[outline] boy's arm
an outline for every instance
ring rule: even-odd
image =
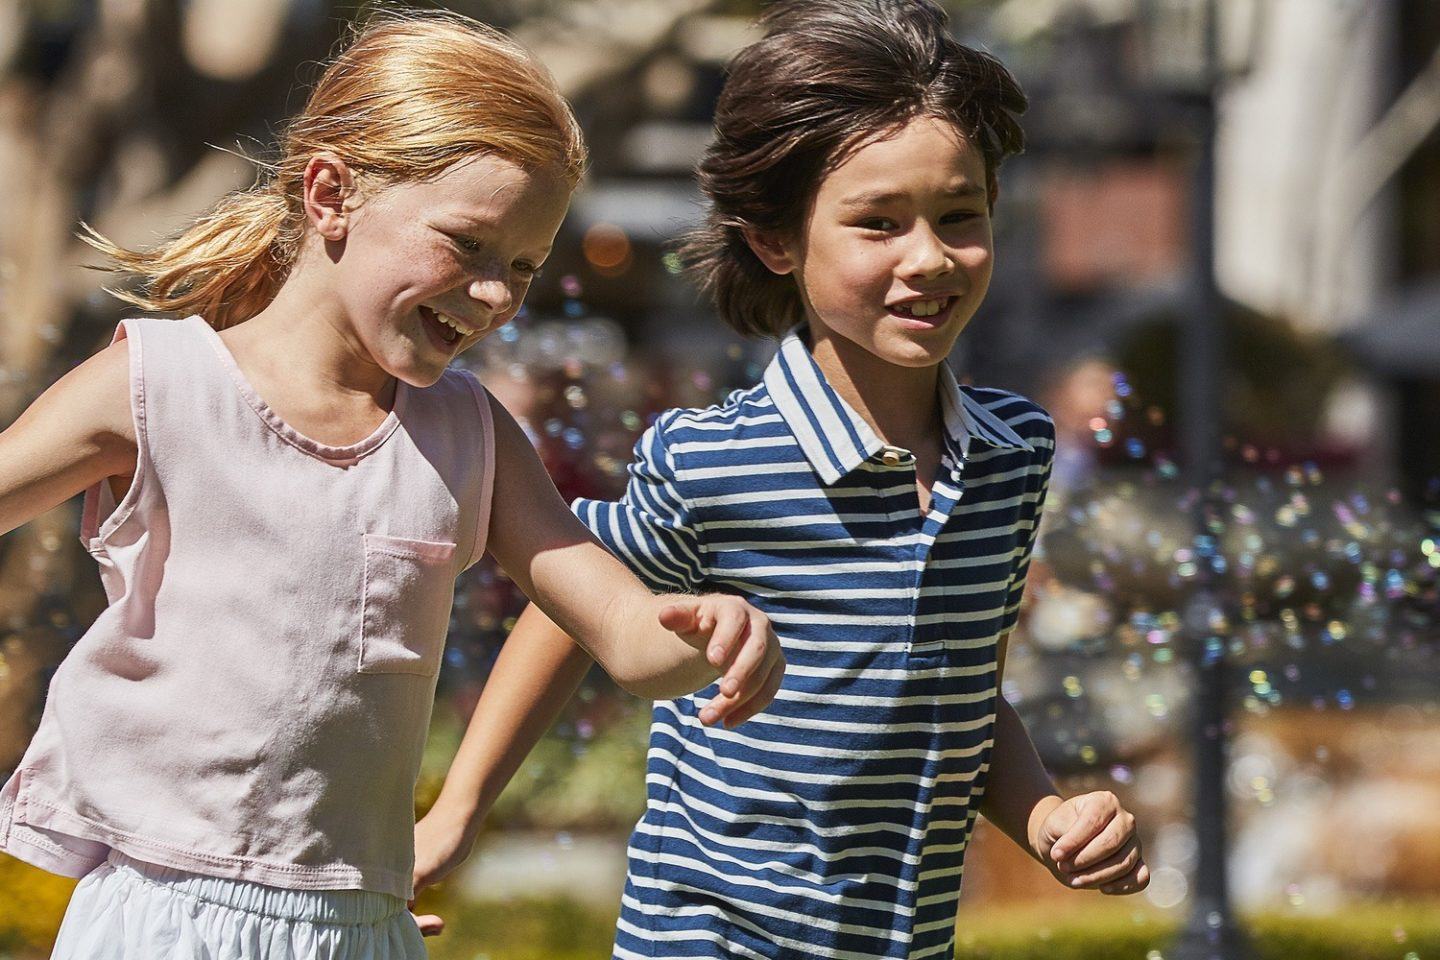
[[[520,617],[492,671],[436,803],[416,827],[415,889],[437,882],[466,859],[494,801],[577,688],[594,657],[626,690],[652,698],[680,696],[708,685],[725,668],[718,694],[700,710],[701,723],[736,725],[769,704],[783,679],[784,657],[764,615],[736,597],[655,596],[566,509],[523,433],[503,409],[494,404],[497,470],[489,550],[526,594],[536,601]],[[567,627],[585,646],[567,636]]]
[[[416,828],[415,882],[417,889],[440,880],[468,857],[484,820],[503,789],[579,687],[594,660],[533,605],[525,610],[505,643],[487,681],[436,802]]]
[[[576,691],[592,663],[592,658],[534,604],[525,609],[506,641],[486,683],[435,805],[416,826],[415,886],[417,890],[439,881],[468,858],[485,818],[506,785]],[[762,707],[759,698],[726,717],[727,723],[738,723]],[[700,667],[696,674],[712,680],[714,670]]]
[[[1068,887],[1097,889],[1106,894],[1134,894],[1149,885],[1149,869],[1143,858],[1134,818],[1110,791],[1097,791],[1068,799],[1061,798],[1044,767],[1019,715],[1004,697],[997,694],[996,722],[990,769],[980,812]],[[998,687],[1009,639],[1008,632],[1000,639],[997,668]]]

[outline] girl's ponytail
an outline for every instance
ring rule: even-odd
[[[231,326],[259,313],[274,296],[288,272],[300,235],[283,192],[268,183],[227,195],[211,211],[176,238],[148,251],[133,251],[118,246],[84,223],[81,239],[104,254],[110,262],[107,269],[140,278],[137,290],[115,289],[110,293],[147,311],[203,316],[216,330]]]
[[[86,225],[81,237],[108,257],[110,270],[139,277],[138,290],[113,291],[119,298],[148,310],[202,316],[217,329],[254,317],[273,299],[299,255],[306,230],[301,198],[308,159],[323,151],[349,163],[363,190],[431,179],[457,163],[479,155],[495,155],[529,169],[552,168],[573,188],[583,174],[587,155],[577,120],[547,70],[516,42],[488,26],[451,12],[388,8],[371,15],[327,65],[301,113],[286,125],[276,160],[256,187],[229,195],[179,237],[147,252],[126,251]]]

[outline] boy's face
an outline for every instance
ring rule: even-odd
[[[422,387],[437,380],[452,359],[515,316],[537,268],[547,255],[568,207],[571,190],[558,176],[542,171],[529,171],[498,157],[483,155],[455,164],[433,180],[389,186],[379,190],[355,210],[336,266],[344,275],[334,287],[354,336],[371,359],[389,374]]]
[[[923,116],[909,122],[892,136],[863,145],[821,180],[800,236],[773,244],[769,256],[757,245],[757,253],[777,272],[793,272],[802,294],[813,338],[837,337],[835,347],[844,351],[851,344],[888,363],[908,367],[927,367],[943,360],[985,296],[992,273],[992,237],[985,164],[981,154],[947,121]]]

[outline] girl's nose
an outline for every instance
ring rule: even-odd
[[[513,293],[509,283],[496,278],[478,278],[471,281],[468,288],[468,296],[487,307],[492,318],[508,312],[513,303]]]
[[[948,249],[936,234],[927,225],[919,224],[912,232],[906,259],[902,269],[906,277],[933,279],[943,276],[953,271],[956,265]]]

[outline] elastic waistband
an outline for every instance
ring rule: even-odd
[[[363,890],[298,890],[275,887],[243,880],[203,875],[133,859],[112,849],[106,861],[118,872],[136,875],[140,881],[218,906],[277,919],[345,926],[375,924],[388,920],[408,908],[404,900],[389,894]]]

